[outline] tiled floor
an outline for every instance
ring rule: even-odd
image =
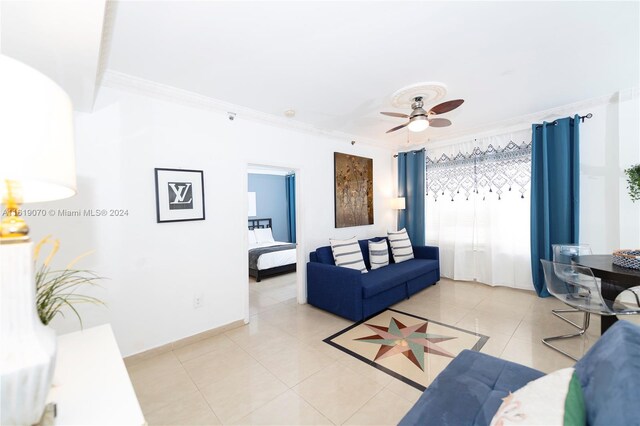
[[[322,342],[324,338],[348,326],[351,322],[307,305],[298,305],[295,301],[295,273],[251,284],[251,322],[247,325],[170,352],[127,366],[145,416],[150,425],[259,424],[377,424],[396,424],[420,395],[419,391]],[[396,309],[491,336],[481,351],[548,372],[572,365],[571,360],[544,346],[539,338],[573,331],[571,327],[550,314],[550,309],[564,305],[552,298],[540,299],[530,292],[443,279],[440,283],[394,306]],[[600,321],[596,315],[585,338],[558,344],[579,356],[590,347],[599,336]]]

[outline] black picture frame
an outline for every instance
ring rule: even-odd
[[[157,223],[166,223],[205,220],[204,174],[202,170],[163,168],[154,168],[156,204],[156,217]],[[191,200],[184,201],[178,197],[182,196],[183,190],[187,195],[189,190],[191,195]],[[178,192],[176,192],[176,184],[186,183],[191,185],[183,186],[177,185]],[[171,200],[171,191],[173,191],[174,201]]]

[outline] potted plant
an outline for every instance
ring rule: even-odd
[[[640,164],[636,164],[625,170],[624,171],[627,177],[628,188],[630,197],[633,202],[640,200]]]
[[[74,267],[77,262],[93,252],[88,252],[77,257],[62,270],[51,270],[50,265],[60,246],[59,240],[47,236],[36,245],[34,254],[36,291],[36,302],[38,314],[43,324],[47,325],[59,314],[64,317],[64,309],[68,308],[76,315],[82,328],[82,318],[74,305],[85,303],[104,305],[102,301],[95,297],[76,293],[81,286],[98,286],[97,282],[103,278],[88,270],[78,269]],[[50,252],[42,264],[38,265],[40,252],[45,244],[50,244],[52,247]]]

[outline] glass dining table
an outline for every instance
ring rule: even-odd
[[[575,258],[574,262],[578,265],[590,268],[593,272],[594,276],[600,278],[602,283],[601,288],[602,296],[607,300],[615,300],[618,295],[627,289],[638,286],[640,286],[640,270],[622,267],[613,264],[613,255],[584,255]],[[617,321],[617,316],[601,316],[601,332],[602,334]]]

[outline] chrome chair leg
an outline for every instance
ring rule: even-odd
[[[589,326],[590,320],[590,313],[586,312],[585,313],[582,327],[576,325],[570,321],[556,314],[559,317],[572,324],[577,327],[579,331],[577,333],[565,335],[557,336],[550,337],[542,339],[543,344],[553,349],[574,360],[574,361],[578,361],[578,359],[559,348],[549,343],[551,341],[579,337],[584,335]]]
[[[577,313],[584,312],[574,308],[570,308],[568,309],[553,309],[552,311],[553,315],[554,315],[559,318],[573,326],[579,330],[583,327],[579,325],[565,317],[559,314],[562,313]],[[587,315],[587,313],[584,314]]]

